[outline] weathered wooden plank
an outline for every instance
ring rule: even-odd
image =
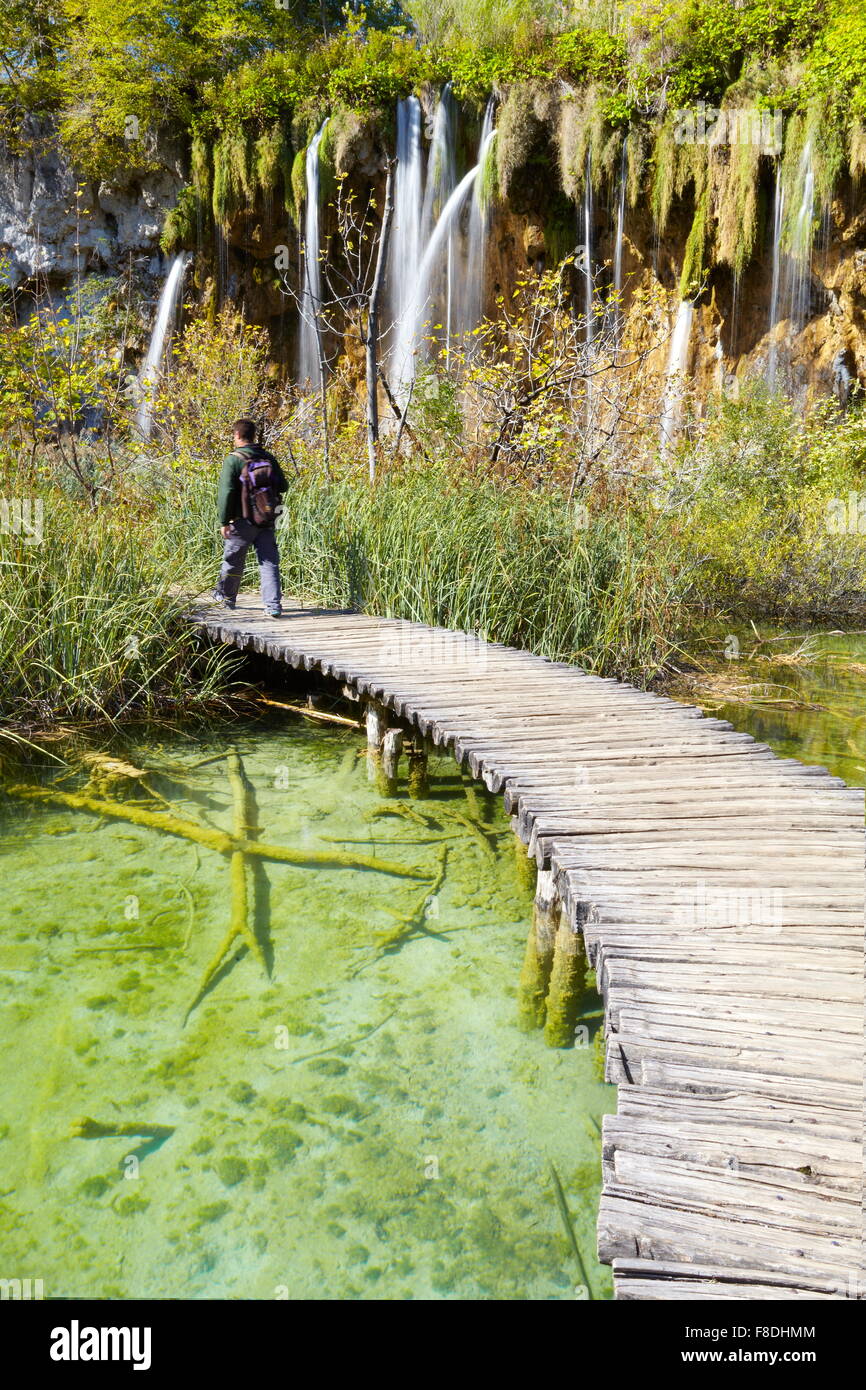
[[[215,639],[267,653],[299,670],[316,671],[387,707],[404,724],[455,756],[492,791],[502,792],[513,826],[561,895],[567,920],[581,925],[604,998],[609,1075],[620,1081],[617,1116],[604,1119],[604,1187],[599,1216],[599,1253],[613,1261],[618,1298],[839,1298],[857,1258],[855,1232],[862,1154],[863,795],[822,769],[775,757],[768,748],[698,709],[468,634],[286,602],[286,617],[273,621],[244,598],[233,615],[204,606],[194,617]]]

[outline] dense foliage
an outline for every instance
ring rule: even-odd
[[[0,85],[0,127],[11,142],[33,138],[33,117],[53,117],[81,168],[100,174],[120,165],[147,165],[158,137],[197,129],[211,136],[239,121],[260,132],[278,117],[308,125],[315,113],[337,102],[360,108],[384,106],[422,84],[452,79],[457,96],[481,100],[497,83],[562,76],[570,84],[602,83],[609,116],[623,121],[703,99],[713,104],[750,70],[769,74],[761,99],[791,108],[828,93],[848,115],[866,113],[866,20],[859,0],[644,0],[576,4],[569,9],[547,0],[499,3],[488,0],[406,0],[402,8],[389,0],[341,7],[327,0],[85,0],[13,0],[0,15],[0,47],[5,79]]]

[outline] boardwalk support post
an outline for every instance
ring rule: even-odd
[[[374,702],[370,702],[366,708],[366,725],[368,750],[378,754],[381,750],[384,737],[388,726],[387,713],[382,706]]]
[[[523,886],[535,890],[538,880],[537,863],[534,857],[529,853],[527,847],[515,829],[514,845],[518,878]],[[516,818],[512,818],[512,828],[516,826]]]
[[[403,744],[403,731],[398,728],[388,728],[385,733],[382,742],[382,750],[379,783],[380,794],[387,796],[395,796],[397,789],[398,766]]]
[[[411,798],[416,799],[427,797],[429,790],[428,763],[428,754],[423,744],[415,741],[408,751],[408,793]]]
[[[533,919],[527,942],[525,955],[518,988],[518,1024],[525,1032],[544,1027],[546,1016],[546,1002],[554,956],[554,945],[560,912],[559,900],[553,885],[553,875],[548,871],[542,871],[538,876],[538,886],[533,909]]]
[[[571,925],[563,913],[556,938],[546,1009],[545,1040],[550,1047],[566,1047],[574,1042],[576,1024],[583,1001],[587,963],[582,933]]]

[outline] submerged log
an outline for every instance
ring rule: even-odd
[[[249,903],[247,861],[245,851],[234,847],[230,857],[230,879],[231,901],[229,927],[215,955],[206,969],[198,990],[187,1011],[186,1019],[204,995],[229,957],[236,942],[241,941],[250,949],[268,977],[269,973],[266,960],[260,943],[249,922]],[[230,749],[227,762],[227,776],[232,794],[232,826],[235,845],[250,843],[245,837],[254,832],[257,818],[252,800],[252,788],[246,776],[240,756],[236,749]]]
[[[423,879],[424,872],[370,856],[357,855],[333,851],[301,852],[245,839],[239,840],[226,832],[201,826],[168,813],[151,811],[73,793],[65,793],[21,784],[5,788],[8,795],[22,799],[62,805],[107,818],[117,819],[190,840],[224,855],[230,855],[235,849],[269,860],[307,867],[335,868],[339,867],[368,869],[399,877]]]
[[[89,1117],[81,1117],[70,1124],[70,1137],[78,1137],[88,1139],[104,1137],[142,1137],[154,1139],[166,1139],[175,1132],[175,1127],[136,1122],[117,1122],[101,1123]]]

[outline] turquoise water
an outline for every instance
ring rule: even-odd
[[[853,786],[866,787],[866,633],[814,631],[801,627],[783,628],[759,623],[755,628],[714,628],[690,643],[682,672],[665,683],[665,693],[700,705],[707,712],[730,721],[736,728],[749,733],[781,755],[824,766]]]
[[[593,1298],[610,1296],[610,1272],[594,1260],[601,1114],[614,1108],[614,1090],[597,1082],[591,1047],[557,1051],[517,1028],[517,986],[531,914],[532,892],[499,801],[463,783],[451,759],[432,764],[431,797],[419,802],[384,798],[368,778],[366,753],[355,732],[288,723],[214,728],[202,736],[143,732],[62,762],[9,770],[9,778],[177,817],[206,828],[232,826],[226,750],[235,745],[253,789],[262,841],[299,851],[374,855],[430,873],[425,882],[355,867],[319,868],[264,861],[246,873],[270,978],[248,948],[235,952],[197,1004],[200,984],[230,925],[230,869],[227,857],[181,836],[78,809],[3,798],[0,993],[4,1085],[0,1131],[0,1232],[4,1276],[43,1279],[46,1297],[575,1299],[587,1296],[584,1280],[556,1198],[550,1164],[559,1175]],[[160,1126],[169,1136],[73,1137],[69,1128],[86,1116],[106,1128]]]

